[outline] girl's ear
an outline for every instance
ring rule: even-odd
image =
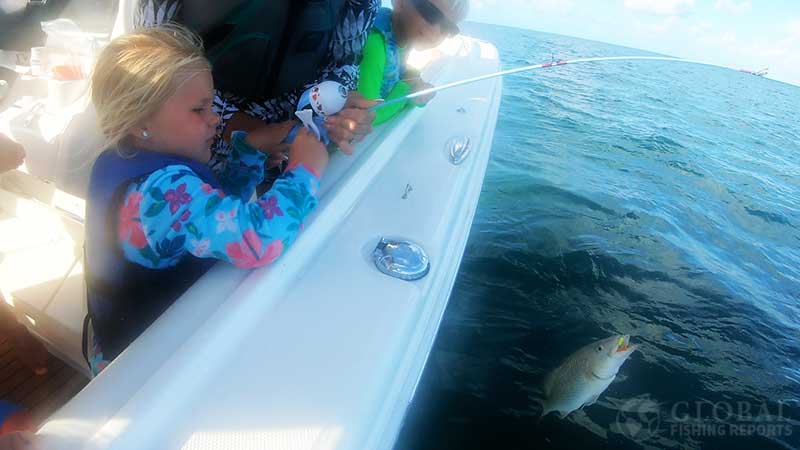
[[[152,117],[151,117],[144,120],[140,123],[132,130],[132,134],[137,138],[146,141],[152,137],[155,123]]]
[[[138,139],[147,140],[150,136],[150,134],[145,126],[138,126],[131,130],[130,135],[131,138]]]
[[[140,147],[152,138],[152,133],[149,129],[146,123],[140,125],[133,128],[129,133],[128,138],[133,145]]]

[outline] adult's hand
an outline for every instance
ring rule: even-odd
[[[23,147],[0,133],[0,173],[17,168],[24,162],[25,152]]]
[[[382,102],[382,100],[366,100],[359,92],[351,91],[344,109],[338,113],[327,117],[324,125],[328,132],[330,138],[346,155],[351,155],[354,150],[354,144],[363,140],[372,130],[372,124],[375,118],[375,113],[367,109]]]

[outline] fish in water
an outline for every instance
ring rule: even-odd
[[[617,335],[585,346],[571,355],[559,366],[546,377],[543,387],[545,396],[542,417],[551,412],[557,412],[562,418],[579,408],[593,404],[614,380],[617,373],[622,365],[637,347],[630,344],[630,335]]]

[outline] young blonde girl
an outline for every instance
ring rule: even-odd
[[[329,157],[324,147],[309,134],[302,131],[289,150],[289,169],[275,182],[271,190],[252,201],[255,186],[263,179],[265,155],[261,150],[275,145],[282,138],[267,128],[248,133],[236,132],[231,136],[232,153],[224,171],[216,177],[207,167],[219,117],[212,111],[213,85],[210,68],[197,37],[180,27],[162,27],[148,29],[115,39],[101,52],[92,79],[92,98],[108,147],[96,160],[91,174],[87,207],[86,264],[89,315],[87,356],[95,374],[120,353],[217,260],[248,268],[269,264],[293,243],[305,217],[317,206],[316,191]]]

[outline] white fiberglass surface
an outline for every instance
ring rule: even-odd
[[[360,158],[341,166],[338,178],[332,174],[319,208],[294,247],[274,265],[247,273],[226,268],[213,271],[188,293],[40,432],[54,448],[137,448],[215,449],[252,448],[300,449],[357,448],[391,445],[428,353],[457,270],[482,182],[498,108],[500,80],[490,80],[440,93],[427,108],[411,110],[391,128],[379,130]],[[368,256],[380,236],[397,236],[413,240],[424,246],[433,261],[430,275],[416,282],[404,282],[379,273]],[[495,71],[499,64],[496,58],[485,58],[486,45],[465,38],[457,56],[450,59],[447,74],[452,79]],[[454,135],[468,135],[476,148],[461,166],[450,165],[443,144]],[[237,279],[221,290],[214,280],[221,281]]]

